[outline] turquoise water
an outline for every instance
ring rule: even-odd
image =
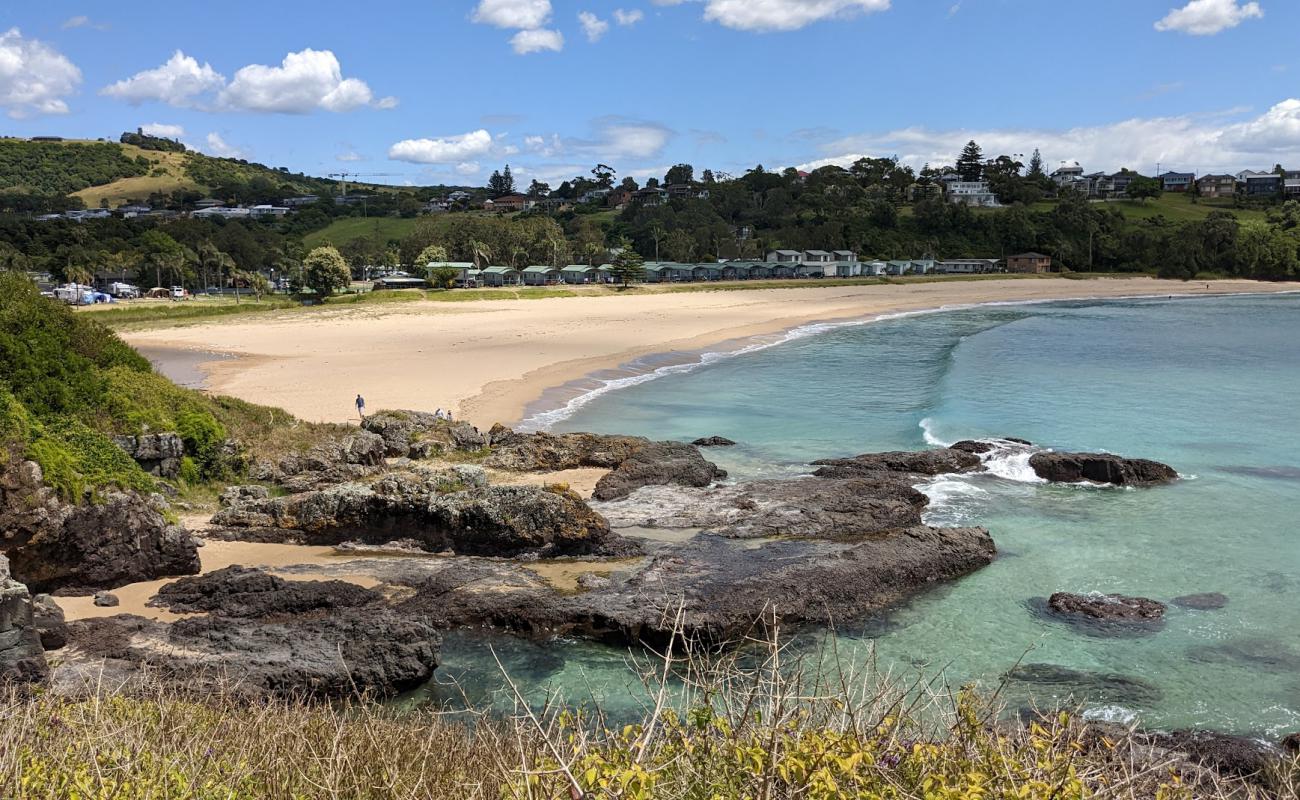
[[[928,486],[931,524],[978,524],[989,528],[1001,552],[997,562],[973,575],[918,598],[880,619],[840,628],[838,645],[874,648],[886,667],[942,673],[953,685],[976,680],[992,688],[1017,661],[1123,676],[1143,681],[1143,692],[1115,694],[1074,686],[1095,716],[1169,728],[1191,726],[1273,736],[1300,726],[1300,295],[991,306],[836,328],[598,396],[552,427],[684,439],[716,434],[738,440],[739,448],[709,452],[737,478],[802,473],[808,460],[989,436],[1018,436],[1057,449],[1103,450],[1166,461],[1188,477],[1175,485],[1141,491],[1036,484],[1021,464],[1001,464],[999,474],[941,479]],[[1230,600],[1220,611],[1194,611],[1171,606],[1163,629],[1141,636],[1109,637],[1059,624],[1035,612],[1035,600],[1061,590],[1119,592],[1164,600],[1189,593],[1223,592]],[[586,644],[561,642],[545,647],[505,644],[530,695],[554,688],[570,696],[623,697],[634,682],[624,668],[627,654]],[[1053,705],[1072,691],[1061,686],[1016,682],[1003,691],[1012,705]],[[481,664],[481,643],[462,642],[447,648],[446,675]]]

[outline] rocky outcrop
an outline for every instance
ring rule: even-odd
[[[32,600],[27,587],[11,578],[7,560],[0,554],[0,682],[38,682],[44,680],[48,671],[40,634],[34,621]]]
[[[383,438],[367,431],[360,432],[329,440],[304,453],[291,454],[274,463],[264,461],[253,464],[249,470],[249,477],[255,481],[278,484],[293,492],[306,491],[374,475],[384,465],[387,449]]]
[[[715,435],[694,440],[692,444],[698,447],[727,447],[734,446],[736,442],[725,437]]]
[[[1179,475],[1172,467],[1155,461],[1144,459],[1130,459],[1110,454],[1042,452],[1032,455],[1029,461],[1030,466],[1039,477],[1052,482],[1076,483],[1085,481],[1120,486],[1147,486],[1168,483],[1178,479]]]
[[[1140,623],[1156,621],[1163,618],[1166,608],[1164,604],[1150,599],[1113,594],[1076,594],[1059,592],[1052,595],[1048,601],[1049,609],[1058,614],[1084,617],[1094,620],[1116,623]]]
[[[490,433],[491,453],[484,462],[488,467],[519,472],[548,472],[588,467],[592,468],[615,469],[635,453],[651,443],[643,437],[605,435],[582,433],[551,434],[542,432],[534,433],[519,433],[497,425]]]
[[[1277,762],[1277,753],[1267,746],[1250,738],[1203,730],[1183,730],[1167,733],[1139,733],[1138,738],[1156,747],[1185,754],[1190,761],[1213,770],[1221,774],[1243,778],[1252,778],[1262,774]]]
[[[1214,592],[1185,595],[1173,598],[1170,602],[1174,605],[1183,608],[1195,610],[1217,610],[1226,607],[1229,599],[1221,593]]]
[[[698,489],[671,487],[645,487],[616,502],[596,503],[594,507],[616,527],[701,528],[728,538],[790,537],[849,540],[921,525],[928,498],[902,480],[849,478],[816,480],[768,480]]]
[[[39,594],[32,598],[33,620],[39,634],[43,649],[47,652],[60,649],[66,645],[68,634],[63,610],[51,596],[46,594]]]
[[[147,605],[165,608],[174,613],[219,613],[224,616],[242,618],[256,618],[371,606],[381,604],[385,598],[378,592],[342,581],[290,581],[255,568],[233,566],[197,577],[185,578],[163,586]]]
[[[134,436],[114,436],[113,441],[139,464],[144,471],[154,476],[170,479],[176,478],[180,473],[181,461],[184,456],[184,443],[176,433],[159,433]]]
[[[818,477],[833,478],[868,477],[888,473],[898,473],[921,476],[931,476],[974,471],[983,464],[978,454],[964,449],[941,448],[914,452],[904,451],[864,454],[849,458],[817,460],[812,465],[819,467],[813,474]]]
[[[194,540],[183,528],[170,524],[164,516],[165,502],[160,496],[148,497],[132,491],[105,490],[76,504],[63,501],[53,489],[44,486],[40,467],[32,462],[10,462],[0,477],[0,548],[9,558],[14,577],[37,592],[89,593],[98,589],[109,589],[135,582],[199,572],[199,561]]]
[[[363,429],[380,436],[384,440],[387,456],[394,457],[425,458],[455,451],[470,452],[482,450],[488,446],[488,437],[466,422],[454,422],[439,417],[432,413],[402,410],[398,411],[381,411],[367,418],[362,425]]]
[[[640,487],[651,485],[671,485],[693,487],[705,487],[726,477],[726,472],[704,458],[695,446],[674,442],[652,442],[641,447],[624,460],[610,473],[602,477],[593,490],[593,497],[598,500],[607,501],[625,497]]]
[[[223,509],[247,501],[262,500],[270,498],[270,492],[267,487],[258,485],[236,485],[225,488],[219,496],[219,504]]]
[[[367,544],[380,544],[399,539],[413,540],[431,552],[502,556],[616,555],[635,551],[631,544],[611,534],[608,523],[573,492],[530,486],[486,486],[480,469],[462,468],[440,472],[391,474],[373,484],[347,483],[316,491],[239,503],[214,514],[213,524],[226,527],[239,539],[241,531],[277,531],[311,544],[335,544],[352,540]]]
[[[207,686],[254,696],[337,698],[356,695],[386,697],[427,683],[436,667],[440,636],[431,622],[421,616],[378,607],[363,607],[332,615],[308,614],[256,619],[209,615],[186,619],[170,624],[127,615],[75,622],[69,626],[74,648],[55,674],[59,684],[69,691],[99,682],[104,673],[128,679],[147,666],[152,676],[181,684],[189,690],[203,691]]]

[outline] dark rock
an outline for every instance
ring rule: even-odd
[[[1178,474],[1173,468],[1155,461],[1144,459],[1129,459],[1110,454],[1041,452],[1031,456],[1029,464],[1038,476],[1052,482],[1077,483],[1082,481],[1123,486],[1145,486],[1168,483],[1178,479]]]
[[[33,462],[10,462],[0,475],[0,548],[9,557],[14,577],[39,593],[58,590],[89,592],[162,577],[193,574],[200,569],[194,540],[183,528],[169,524],[163,514],[165,503],[160,496],[147,497],[135,492],[103,491],[92,501],[88,498],[76,504],[63,501],[52,488],[44,486],[40,467]]]
[[[169,680],[197,692],[209,687],[250,695],[329,698],[363,695],[386,697],[427,683],[437,665],[438,633],[427,618],[382,608],[355,608],[338,615],[292,615],[264,621],[208,615],[167,624],[127,615],[74,622],[69,627],[76,650],[58,667],[58,682],[71,689],[94,686],[106,670],[113,675],[132,676],[147,666],[154,677]]]
[[[650,444],[649,440],[642,437],[602,435],[585,433],[550,434],[543,432],[524,434],[496,425],[489,434],[492,451],[484,463],[490,467],[518,472],[557,471],[584,467],[614,469],[631,457],[634,453]]]
[[[1121,623],[1134,622],[1147,622],[1163,618],[1166,608],[1163,604],[1146,598],[1132,597],[1116,594],[1077,594],[1058,592],[1050,596],[1048,603],[1051,610],[1057,614],[1081,616],[1096,620]]]
[[[1183,730],[1169,733],[1140,734],[1140,738],[1157,747],[1186,754],[1190,760],[1224,775],[1246,778],[1258,776],[1276,762],[1276,754],[1267,746],[1249,738],[1210,731],[1194,730]]]
[[[899,473],[924,476],[968,472],[980,467],[982,462],[977,453],[951,448],[941,448],[914,452],[903,451],[865,454],[849,458],[817,460],[812,464],[821,468],[812,473],[818,477],[835,478],[870,477],[885,473]]]
[[[223,508],[238,504],[246,501],[267,499],[270,495],[268,487],[259,485],[242,485],[238,486],[230,486],[221,492],[219,499],[219,504]]]
[[[377,545],[400,539],[417,540],[427,551],[499,556],[536,555],[609,555],[636,552],[635,545],[611,534],[608,523],[575,493],[530,486],[464,486],[480,473],[449,471],[422,475],[390,474],[372,485],[345,483],[319,491],[238,504],[213,515],[214,524],[232,529],[250,529],[255,539],[258,531],[292,531],[299,540],[314,544],[338,544],[348,540]]]
[[[594,505],[616,527],[700,528],[731,538],[790,537],[849,540],[921,525],[928,498],[902,480],[885,475],[879,479],[769,480],[699,489],[645,487],[620,500]]]
[[[593,491],[593,497],[598,500],[607,501],[625,497],[640,487],[651,485],[670,485],[694,487],[704,487],[726,477],[726,472],[704,458],[695,446],[674,442],[655,442],[646,444],[620,463],[612,472],[602,477]]]
[[[362,426],[365,430],[378,435],[383,439],[387,455],[393,457],[425,458],[452,451],[477,451],[488,447],[488,438],[468,423],[451,421],[438,417],[431,413],[414,411],[382,411],[367,418]]]
[[[1283,751],[1290,754],[1300,754],[1300,732],[1289,734],[1282,739],[1280,745]]]
[[[1162,693],[1159,688],[1141,679],[1117,674],[1082,671],[1057,665],[1032,663],[1019,665],[1007,672],[1005,677],[1012,682],[1032,685],[1036,697],[1043,693],[1053,694],[1060,705],[1071,706],[1084,701],[1096,703],[1115,703],[1127,706],[1149,706],[1161,699]]]
[[[29,683],[43,681],[49,672],[38,629],[34,621],[32,600],[28,588],[10,577],[8,561],[0,554],[0,683],[9,682]]]
[[[383,603],[383,594],[343,581],[289,581],[254,568],[233,566],[200,576],[182,579],[162,587],[148,605],[162,607],[174,613],[201,613],[214,612],[230,617],[247,618],[302,614],[322,610],[347,609]]]
[[[725,437],[715,435],[694,440],[692,444],[699,447],[725,447],[734,446],[736,442]]]
[[[1274,639],[1263,637],[1246,637],[1210,645],[1198,646],[1188,650],[1187,656],[1194,660],[1207,663],[1222,663],[1242,665],[1253,669],[1284,674],[1300,674],[1300,651]]]
[[[184,456],[184,443],[176,433],[160,433],[135,436],[114,436],[113,441],[139,464],[144,471],[156,477],[169,478],[179,477],[181,461]]]
[[[1224,608],[1228,603],[1228,599],[1225,595],[1215,592],[1185,595],[1173,598],[1171,603],[1178,607],[1196,610],[1216,610]]]
[[[63,610],[51,596],[46,594],[39,594],[32,598],[33,621],[39,633],[43,649],[47,652],[59,649],[65,646],[67,641],[67,628]]]
[[[258,462],[249,469],[249,476],[252,480],[278,484],[292,492],[309,491],[342,482],[356,480],[375,474],[385,464],[386,446],[383,438],[367,431],[359,431],[348,435],[329,440],[316,446],[306,453],[296,453],[285,457],[276,463]]]
[[[107,592],[96,592],[93,598],[93,604],[98,607],[117,607],[120,603],[119,598],[114,594]]]

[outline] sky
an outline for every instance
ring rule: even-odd
[[[950,163],[967,139],[977,139],[988,155],[1041,153],[1047,167],[1078,160],[1088,172],[1124,168],[1211,173],[1300,165],[1300,0],[495,0],[203,2],[44,2],[0,6],[0,110],[4,135],[112,138],[140,127],[213,155],[240,157],[309,174],[360,173],[373,183],[478,185],[507,162],[521,184],[535,178],[555,184],[604,163],[635,177],[661,176],[675,162],[737,175],[759,163],[768,168],[846,165],[861,156],[896,156],[913,165]]]

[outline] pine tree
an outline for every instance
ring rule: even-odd
[[[644,260],[627,242],[623,242],[623,249],[616,257],[610,269],[611,276],[625,287],[632,281],[641,279],[644,275]]]
[[[961,154],[956,162],[956,169],[963,181],[979,181],[983,171],[983,156],[981,147],[972,139],[963,149]]]
[[[1035,148],[1030,161],[1029,166],[1028,177],[1035,178],[1040,178],[1045,175],[1041,156],[1039,150]]]

